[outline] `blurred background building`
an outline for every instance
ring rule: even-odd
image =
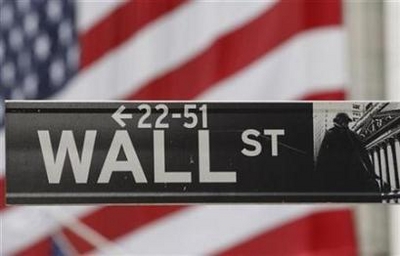
[[[207,1],[173,0],[102,1],[44,0],[0,0],[0,126],[0,146],[0,194],[4,192],[4,99],[103,100],[121,99],[144,100],[158,99],[165,100],[304,100],[382,99],[400,100],[400,1],[348,1],[332,0],[322,1],[304,0],[282,1]],[[88,254],[111,255],[165,254],[222,255],[400,255],[399,240],[399,207],[384,205],[277,205],[111,206],[100,205],[35,207],[5,206],[3,194],[0,199],[1,231],[1,255],[67,255]]]

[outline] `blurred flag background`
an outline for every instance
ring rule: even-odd
[[[4,99],[101,100],[127,99],[134,100],[303,100],[345,100],[350,82],[350,71],[348,58],[347,31],[344,25],[343,4],[340,0],[318,1],[307,0],[231,1],[148,0],[125,1],[18,0],[0,0],[0,79],[1,115],[4,115]],[[318,205],[233,205],[103,206],[99,205],[35,207],[18,206],[4,207],[4,194],[0,194],[0,213],[2,220],[1,255],[72,255],[89,254],[112,255],[162,254],[217,255],[356,255],[360,252],[354,208],[348,206]],[[4,120],[1,116],[0,141],[2,147],[0,173],[0,193],[4,193]]]

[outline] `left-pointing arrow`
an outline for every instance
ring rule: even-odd
[[[132,114],[122,113],[125,109],[125,107],[126,106],[122,105],[116,110],[116,112],[112,114],[112,118],[122,127],[125,127],[126,125],[123,119],[130,119],[132,118]]]

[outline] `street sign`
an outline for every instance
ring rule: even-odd
[[[107,102],[78,102],[6,101],[6,199],[9,204],[139,203],[300,202],[312,202],[331,201],[396,202],[399,196],[400,144],[398,138],[400,132],[399,103],[371,102],[250,102],[137,102],[133,101]]]

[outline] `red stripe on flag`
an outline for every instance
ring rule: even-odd
[[[345,100],[346,98],[346,94],[344,90],[334,90],[332,91],[327,91],[311,93],[300,98],[303,100]]]
[[[125,234],[132,231],[161,218],[185,208],[184,206],[116,206],[112,207],[105,207],[83,218],[81,221],[98,232],[106,238],[112,241]],[[79,253],[86,253],[96,248],[66,228],[63,231],[66,236]],[[110,220],[114,220],[111,224]]]
[[[113,12],[90,29],[79,38],[81,49],[83,49],[81,55],[81,69],[84,69],[104,55],[110,53],[112,49],[116,48],[146,25],[185,2],[185,0],[161,0],[157,1],[139,0],[129,1],[113,11]]]
[[[282,226],[273,230],[268,231],[236,246],[220,253],[217,255],[254,255],[255,251],[257,255],[316,255],[333,256],[340,255],[347,256],[358,255],[357,248],[356,238],[353,225],[353,217],[350,210],[341,210],[333,211],[316,213]]]
[[[340,1],[314,1],[301,0],[297,1],[282,1],[251,22],[240,28],[220,38],[216,41],[206,50],[182,66],[153,80],[131,95],[126,98],[130,99],[191,99],[221,80],[229,76],[243,68],[275,48],[291,37],[305,30],[324,26],[339,25],[342,21]]]
[[[25,249],[14,254],[16,256],[28,256],[47,255],[52,255],[52,242],[50,238],[46,238],[32,245],[32,246]],[[33,232],[35,231],[31,231],[27,230],[27,232]],[[16,236],[14,239],[18,239]]]
[[[112,241],[129,232],[129,233],[150,223],[156,220],[158,220],[182,209],[186,206],[108,206],[79,219],[83,223],[98,232],[107,239]],[[94,249],[93,245],[89,243],[71,231],[67,227],[63,227],[60,231],[63,232],[66,237],[79,254],[86,253]],[[51,241],[49,237],[33,244],[19,252],[15,255],[50,255],[51,245]],[[109,223],[111,219],[113,222]]]
[[[6,193],[5,188],[6,190],[5,184],[5,180],[4,178],[0,178],[0,211],[2,211],[5,207],[5,195]]]

